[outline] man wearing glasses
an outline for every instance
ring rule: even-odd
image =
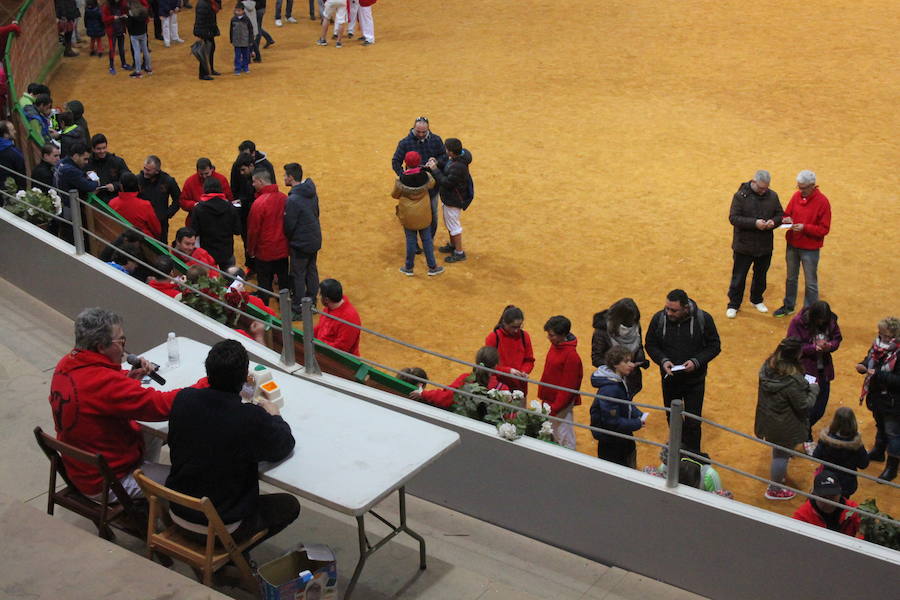
[[[392,159],[392,168],[398,177],[403,174],[403,161],[407,152],[414,151],[420,155],[421,159],[420,164],[424,165],[433,157],[438,164],[444,164],[447,157],[444,142],[441,137],[431,132],[428,117],[420,116],[415,121],[407,136],[399,141]],[[437,185],[429,190],[432,218],[430,228],[433,241],[435,238],[437,227],[437,201],[439,189]],[[418,248],[417,254],[421,252]]]
[[[802,264],[805,283],[804,306],[808,306],[819,299],[817,273],[820,250],[824,243],[824,238],[830,232],[831,212],[829,201],[816,184],[816,174],[809,170],[803,170],[797,176],[797,190],[792,196],[784,212],[782,223],[792,225],[786,235],[786,262],[787,272],[783,305],[772,314],[777,318],[782,318],[794,313],[798,289],[799,270]]]
[[[145,440],[135,420],[164,421],[168,419],[172,403],[179,390],[164,392],[141,386],[141,378],[150,372],[151,365],[143,358],[139,366],[127,371],[122,369],[126,341],[121,316],[102,308],[89,308],[81,312],[75,319],[75,348],[59,361],[53,374],[49,399],[58,439],[92,454],[102,454],[131,497],[138,497],[142,493],[130,474],[140,466],[152,479],[163,483],[170,467],[157,464],[161,443],[153,437]],[[98,498],[102,492],[103,482],[99,472],[87,465],[64,458],[68,473],[75,486],[88,497]]]

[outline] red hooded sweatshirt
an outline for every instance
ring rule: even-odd
[[[284,213],[287,196],[279,190],[277,184],[270,184],[260,189],[256,194],[256,198],[250,209],[247,226],[247,255],[263,261],[272,261],[287,258],[289,254],[288,242],[284,232]]]
[[[178,390],[164,392],[142,386],[139,380],[129,378],[120,365],[112,363],[107,356],[92,351],[75,349],[60,360],[53,374],[49,399],[58,439],[93,454],[102,454],[117,477],[122,478],[136,468],[142,459],[143,439],[136,420],[151,421],[166,421]],[[102,491],[102,478],[98,471],[83,463],[64,459],[68,473],[76,487],[85,495],[96,495]]]
[[[472,375],[472,370],[461,374],[449,385],[453,390],[440,389],[428,390],[423,391],[421,395],[423,401],[427,403],[447,410],[451,410],[454,400],[454,390],[462,388],[465,384],[468,377]],[[495,375],[491,375],[486,389],[507,389],[507,386],[500,382]]]
[[[790,216],[794,223],[800,223],[804,225],[802,231],[789,230],[785,236],[788,244],[797,248],[811,250],[821,248],[824,243],[824,237],[830,232],[831,216],[830,202],[817,186],[808,198],[804,198],[798,189],[792,196],[784,212],[784,216]]]
[[[173,298],[177,297],[182,291],[176,283],[168,280],[159,281],[154,279],[148,282],[149,286]]]
[[[813,500],[809,499],[795,511],[792,518],[821,527],[826,528],[826,523],[822,517],[813,505]],[[858,537],[861,520],[861,516],[857,513],[841,509],[841,514],[839,520],[840,532],[854,537]],[[850,499],[842,498],[842,503],[851,508],[857,508],[858,504]]]
[[[179,203],[182,209],[188,213],[185,224],[185,226],[190,227],[191,219],[191,214],[195,205],[200,201],[204,193],[203,188],[203,181],[200,176],[200,174],[195,172],[185,180],[179,199]],[[218,180],[222,187],[222,192],[228,201],[233,201],[233,195],[227,178],[214,170],[210,176]]]
[[[138,197],[138,192],[126,192],[122,191],[108,203],[110,207],[129,222],[134,227],[153,238],[159,238],[161,231],[161,225],[150,202]]]
[[[360,330],[354,327],[324,316],[320,316],[318,324],[314,327],[314,337],[333,347],[360,357],[359,343]],[[345,295],[342,304],[335,309],[323,308],[323,313],[330,314],[349,322],[361,325],[361,320],[356,310]]]
[[[582,362],[577,352],[577,338],[570,333],[568,339],[559,344],[552,344],[546,357],[544,369],[540,381],[546,383],[577,390],[580,389],[583,373]],[[581,405],[581,398],[579,394],[543,387],[539,388],[538,397],[551,406],[551,416],[556,416],[562,410],[572,404]]]
[[[520,335],[512,336],[501,327],[496,327],[485,339],[484,345],[497,347],[500,359],[497,370],[509,373],[511,369],[516,369],[525,373],[531,373],[535,364],[535,359],[529,334],[522,329]],[[503,382],[513,390],[519,390],[527,395],[527,383],[509,378],[502,378]]]

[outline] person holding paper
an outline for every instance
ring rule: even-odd
[[[638,367],[633,361],[633,352],[625,347],[617,345],[610,348],[605,355],[605,364],[598,367],[591,377],[591,384],[597,388],[598,392],[590,410],[591,426],[629,435],[642,428],[648,416],[630,402],[631,394],[628,385],[628,376]],[[593,437],[598,441],[597,456],[602,459],[636,469],[636,445],[634,439],[627,439],[592,430]],[[613,399],[618,399],[626,402],[618,402]]]
[[[767,286],[766,276],[770,265],[773,251],[773,230],[781,224],[783,213],[778,194],[769,188],[771,176],[767,170],[758,170],[751,181],[742,184],[733,197],[729,214],[729,221],[734,227],[732,247],[734,260],[731,280],[728,291],[729,302],[726,311],[726,318],[735,318],[743,300],[746,281],[751,265],[753,270],[750,292],[750,302],[759,312],[766,313],[768,309],[762,299]]]
[[[806,308],[819,299],[817,272],[820,250],[824,243],[824,238],[830,232],[831,212],[829,200],[817,187],[815,172],[804,170],[797,175],[797,190],[792,196],[784,212],[783,222],[793,225],[786,234],[786,262],[787,272],[783,305],[772,314],[778,319],[794,313],[798,289],[799,270],[802,264],[805,281],[804,304]]]
[[[685,411],[701,417],[705,390],[705,381],[708,365],[721,351],[721,342],[712,316],[698,307],[683,289],[674,289],[668,293],[664,309],[654,315],[648,327],[645,343],[646,350],[652,360],[659,365],[662,379],[662,393],[665,406],[670,407],[673,399],[683,399]],[[701,450],[701,427],[699,421],[688,417],[683,422],[681,439],[683,448],[696,453]]]

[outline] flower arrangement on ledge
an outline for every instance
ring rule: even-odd
[[[220,277],[211,277],[203,275],[191,286],[197,289],[199,293],[191,289],[185,289],[182,294],[181,302],[190,307],[230,327],[235,327],[240,316],[239,312],[232,310],[228,310],[223,306],[210,298],[215,298],[240,311],[245,311],[250,295],[246,292],[227,288]]]
[[[532,412],[521,411],[524,403],[524,395],[520,390],[511,391],[507,390],[489,389],[475,382],[473,375],[459,390],[495,401],[485,402],[464,394],[455,393],[452,410],[458,414],[495,425],[500,436],[505,439],[512,440],[525,436],[552,442],[552,430],[551,423],[546,417],[550,412],[550,406],[533,399],[530,405]]]
[[[45,226],[52,221],[50,214],[59,216],[62,212],[62,203],[61,199],[55,190],[51,189],[46,193],[36,187],[26,190],[18,190],[13,177],[8,177],[5,182],[5,190],[8,195],[14,196],[15,200],[8,201],[5,206],[6,210],[27,221],[38,226]]]

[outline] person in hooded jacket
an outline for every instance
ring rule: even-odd
[[[240,217],[237,210],[225,196],[220,182],[214,178],[208,178],[204,183],[204,194],[193,210],[192,217],[192,226],[196,232],[201,245],[215,260],[219,268],[223,270],[233,265],[235,261],[234,252],[234,236],[241,233]]]
[[[403,162],[407,153],[411,151],[417,152],[420,157],[420,165],[426,165],[432,157],[440,164],[446,157],[446,150],[442,138],[430,131],[430,124],[427,117],[421,116],[416,119],[407,136],[399,141],[392,158],[391,165],[394,172],[399,176],[403,174]],[[436,235],[438,218],[437,201],[439,189],[434,187],[429,190],[432,218],[430,230],[433,242]]]
[[[15,144],[16,129],[11,121],[0,121],[0,165],[6,168],[0,170],[0,183],[5,182],[7,178],[12,177],[18,190],[22,190],[26,188],[26,183],[24,175],[26,172],[24,157],[21,151]]]
[[[851,470],[864,469],[869,465],[869,457],[859,434],[857,421],[852,408],[842,406],[836,410],[831,424],[828,428],[821,431],[813,456],[817,458]],[[843,496],[848,498],[854,494],[858,486],[857,477],[840,471],[835,471],[835,475],[841,484]]]
[[[577,338],[571,332],[571,321],[564,316],[558,315],[550,318],[545,324],[544,329],[551,344],[547,354],[540,382],[579,391],[583,376],[583,367],[577,351]],[[573,424],[573,407],[582,403],[580,393],[539,386],[538,399],[550,405],[550,416],[560,417],[561,421],[552,421],[554,440],[562,446],[576,450],[576,442]]]
[[[646,336],[645,347],[650,357],[660,368],[663,399],[666,407],[670,407],[673,399],[683,399],[684,411],[701,417],[705,392],[705,380],[709,364],[721,351],[721,342],[712,316],[698,307],[682,288],[669,291],[664,309],[656,313],[651,319]],[[701,423],[687,416],[683,423],[681,440],[684,449],[697,453],[701,450]]]
[[[403,160],[406,168],[394,184],[391,196],[400,201],[396,207],[396,214],[404,229],[406,244],[406,257],[404,266],[400,267],[400,272],[408,276],[414,276],[414,262],[417,246],[417,239],[420,238],[425,255],[429,276],[436,276],[444,272],[444,268],[436,263],[430,225],[432,216],[428,194],[435,184],[433,177],[420,167],[421,157],[416,151],[409,151]]]
[[[101,16],[109,44],[109,71],[112,76],[116,74],[114,60],[117,47],[122,70],[131,70],[134,66],[127,63],[125,57],[125,38],[126,22],[128,15],[128,5],[126,0],[106,0],[101,8]]]
[[[782,447],[792,449],[807,438],[809,409],[818,393],[818,386],[806,380],[800,360],[802,343],[795,338],[784,338],[773,353],[764,362],[759,371],[758,396],[754,430],[757,437]],[[772,448],[772,456],[770,480],[781,484],[786,478],[790,454],[779,448]],[[769,485],[764,496],[771,500],[789,500],[796,496],[794,492],[777,485]]]
[[[444,261],[450,263],[464,261],[467,257],[463,248],[462,235],[461,215],[466,206],[465,198],[468,192],[469,176],[469,166],[472,161],[472,155],[468,150],[464,149],[460,140],[456,138],[448,138],[445,142],[447,157],[442,163],[432,157],[425,166],[430,169],[438,185],[441,201],[443,206],[442,210],[444,221],[450,237],[450,242],[446,245],[439,248],[439,252],[451,254]]]
[[[825,413],[830,394],[830,385],[835,376],[833,361],[831,354],[839,348],[842,340],[842,335],[837,322],[837,316],[832,312],[828,302],[817,300],[792,319],[788,328],[787,335],[802,341],[803,345],[801,360],[806,374],[815,378],[820,390],[815,403],[810,408],[809,423],[810,429],[804,450],[811,455],[815,445],[812,441],[812,429]]]
[[[828,470],[822,470],[814,479],[812,494],[834,502],[842,506],[834,506],[811,497],[793,513],[793,518],[813,525],[849,535],[853,537],[858,537],[861,521],[860,513],[847,510],[847,508],[858,508],[858,504],[842,495],[842,489],[835,473]]]
[[[771,176],[768,171],[758,170],[751,181],[742,183],[733,197],[729,214],[729,220],[734,229],[732,246],[733,254],[733,264],[732,275],[727,295],[729,300],[725,315],[729,318],[735,318],[743,300],[747,276],[752,265],[753,271],[750,292],[750,302],[759,312],[766,313],[768,309],[762,299],[767,286],[767,272],[771,263],[773,248],[773,230],[781,224],[783,210],[777,193],[770,189]]]
[[[627,384],[628,377],[636,367],[631,349],[617,345],[611,347],[605,354],[605,364],[599,366],[591,376],[591,383],[597,390],[597,395],[590,409],[591,426],[623,434],[632,435],[643,427],[648,415],[630,403],[632,396]],[[593,437],[598,441],[597,456],[602,459],[636,469],[636,444],[634,440],[622,438],[598,431],[592,431]],[[618,399],[624,402],[617,402],[612,399]]]
[[[528,377],[535,365],[535,360],[530,335],[523,329],[524,315],[521,309],[513,305],[507,305],[504,309],[497,324],[485,339],[485,346],[497,347],[500,359],[496,369],[517,377]],[[528,383],[517,379],[500,376],[500,380],[512,390],[521,391],[527,399]]]
[[[255,188],[256,198],[250,210],[247,227],[246,254],[252,258],[258,274],[258,282],[260,289],[256,293],[265,305],[269,304],[270,292],[274,292],[273,280],[277,277],[279,288],[289,288],[289,245],[284,232],[283,221],[287,196],[281,192],[271,177],[269,170],[263,167],[257,167],[252,176],[253,187]]]
[[[98,133],[91,138],[92,153],[87,166],[87,171],[93,171],[99,176],[101,185],[112,184],[115,194],[104,190],[98,190],[97,194],[100,199],[107,202],[117,193],[121,190],[119,182],[122,174],[131,172],[124,159],[108,151],[108,140],[104,134]]]
[[[216,46],[215,40],[220,34],[216,18],[222,4],[217,0],[198,0],[195,10],[195,17],[193,34],[201,40],[202,46],[201,53],[203,57],[199,62],[199,80],[212,80],[213,76],[222,75],[214,69],[214,57]]]
[[[314,182],[308,177],[304,178],[301,165],[297,163],[284,164],[284,184],[290,188],[284,211],[284,231],[290,247],[290,260],[294,286],[292,300],[292,308],[295,320],[300,318],[303,297],[312,297],[314,302],[319,290],[319,280],[316,262],[318,253],[322,246],[322,236],[319,218],[319,201]]]
[[[596,368],[606,364],[605,355],[610,348],[617,345],[630,349],[635,367],[627,377],[628,390],[631,399],[642,390],[642,376],[641,369],[647,369],[651,363],[646,356],[643,343],[643,335],[640,323],[640,311],[632,298],[622,298],[614,303],[607,309],[594,314],[593,319],[594,332],[592,338],[591,353],[592,365]]]
[[[131,173],[124,173],[120,178],[121,192],[109,202],[109,207],[127,220],[131,225],[145,234],[159,240],[161,232],[160,223],[150,202],[138,197],[139,189],[138,177]]]
[[[473,367],[473,369],[460,374],[448,385],[449,389],[440,388],[432,390],[424,390],[424,383],[413,380],[406,380],[420,387],[416,390],[410,392],[409,397],[446,410],[452,410],[455,402],[455,391],[470,383],[475,383],[487,389],[507,390],[509,388],[501,382],[496,375],[478,367]],[[496,348],[489,346],[484,346],[477,351],[474,361],[476,364],[487,369],[495,369],[498,363],[499,355]],[[424,371],[418,370],[422,379],[428,379]],[[404,370],[413,372],[415,368]]]
[[[858,373],[865,376],[859,402],[865,402],[868,409],[872,411],[876,426],[876,434],[875,443],[869,455],[870,461],[883,462],[887,451],[887,465],[878,478],[890,481],[896,478],[900,461],[900,367],[900,318],[888,317],[878,322],[878,333],[865,357],[856,367]]]
[[[75,124],[83,136],[85,143],[89,144],[91,139],[88,123],[84,116],[85,109],[83,103],[77,100],[70,100],[65,105],[65,110],[70,111],[72,114]]]

